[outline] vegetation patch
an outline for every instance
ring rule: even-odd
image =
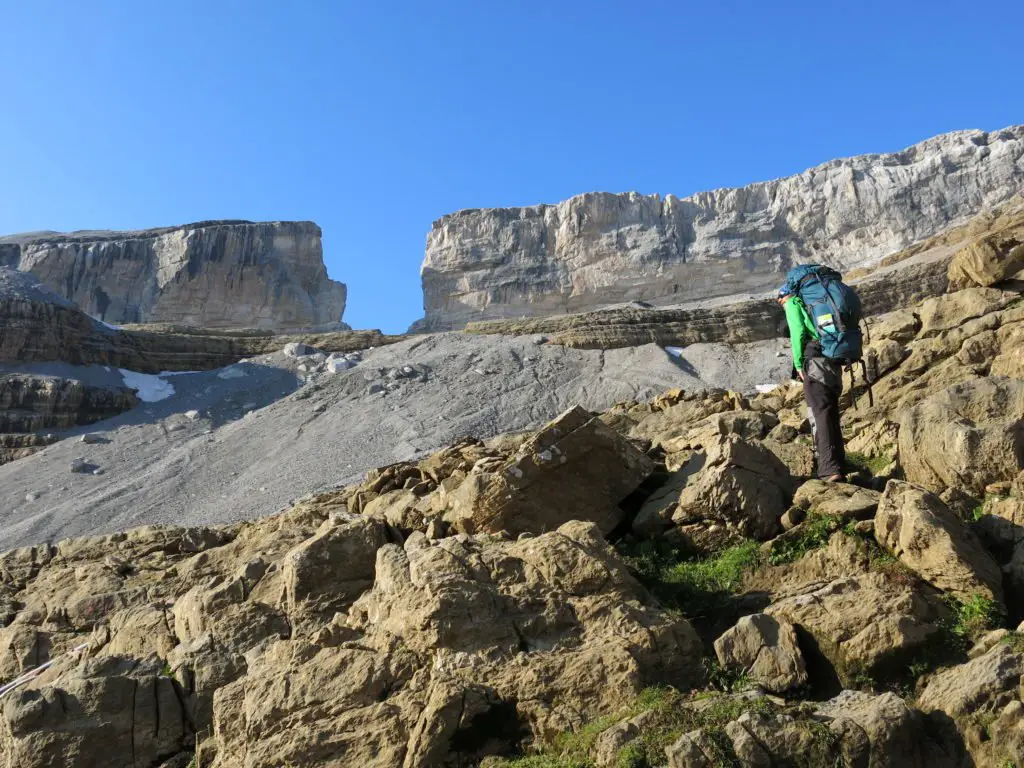
[[[1007,636],[1002,639],[1003,643],[1010,646],[1015,653],[1024,653],[1024,632],[1016,631],[1011,631]]]
[[[771,714],[777,709],[767,698],[742,698],[713,693],[692,697],[669,688],[652,688],[644,691],[632,706],[613,717],[601,718],[573,733],[564,735],[536,754],[503,760],[493,764],[505,768],[595,768],[592,751],[599,734],[617,722],[644,715],[640,735],[621,749],[616,756],[615,768],[652,768],[666,764],[665,749],[686,733],[702,728],[717,748],[716,764],[726,766],[736,765],[736,756],[723,727],[748,712]]]
[[[637,541],[624,539],[617,545],[619,553],[633,568],[647,588],[669,609],[690,618],[706,617],[728,609],[745,576],[761,563],[758,542],[748,541],[705,558],[694,557],[683,549],[662,539]]]
[[[849,468],[868,472],[873,476],[878,475],[892,464],[894,456],[894,451],[890,446],[889,450],[883,452],[878,455],[870,457],[863,453],[850,451],[846,453],[846,463]]]
[[[961,644],[968,647],[987,632],[999,626],[1003,618],[997,604],[993,601],[979,594],[975,594],[963,601],[950,597],[948,601],[953,613],[954,619],[949,628],[951,633],[956,637],[961,639]]]
[[[767,561],[774,566],[794,562],[810,551],[823,547],[827,544],[832,534],[840,528],[841,521],[839,517],[832,515],[811,515],[799,526],[792,531],[790,535],[785,534],[774,542]]]

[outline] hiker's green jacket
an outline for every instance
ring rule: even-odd
[[[803,371],[803,356],[805,345],[809,339],[820,340],[820,336],[802,300],[797,296],[791,296],[784,304],[785,314],[790,333],[793,363],[797,371]]]

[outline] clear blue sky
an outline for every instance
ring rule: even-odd
[[[322,226],[329,274],[349,284],[348,323],[399,331],[423,313],[418,270],[431,221],[454,209],[554,202],[590,189],[679,195],[790,174],[837,156],[896,150],[937,133],[964,128],[996,129],[1024,121],[1024,80],[1020,58],[1024,5],[1018,0],[986,2],[691,2],[603,0],[456,0],[374,2],[249,0],[90,1],[0,0],[0,234],[40,229],[141,228],[215,218],[312,219]]]

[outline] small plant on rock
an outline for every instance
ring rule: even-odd
[[[951,628],[953,634],[963,639],[964,642],[969,644],[986,632],[994,628],[1000,623],[1001,617],[998,606],[991,600],[979,594],[975,594],[963,601],[950,599],[950,606],[954,613],[954,621]]]
[[[808,552],[825,546],[833,533],[839,529],[841,520],[837,516],[831,515],[810,516],[790,535],[781,537],[773,544],[768,560],[771,565],[778,565],[794,562],[802,557]]]

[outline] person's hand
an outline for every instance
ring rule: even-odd
[[[805,379],[804,372],[801,370],[797,372],[797,373],[800,380],[802,383]]]

